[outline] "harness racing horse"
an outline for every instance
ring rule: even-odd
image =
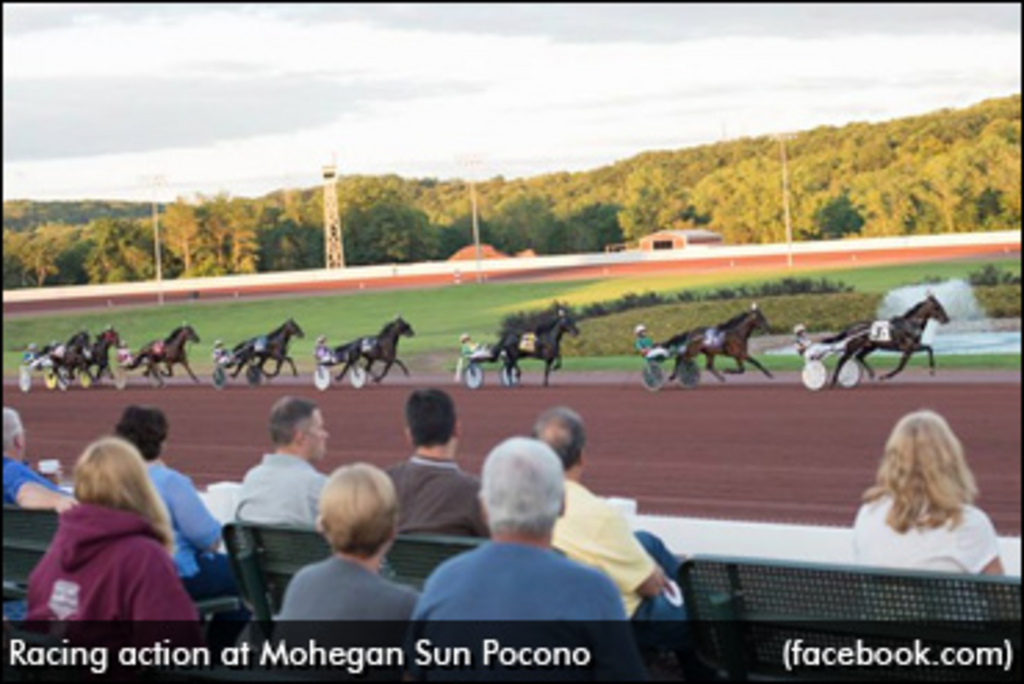
[[[170,333],[164,340],[155,340],[142,347],[127,367],[128,371],[134,369],[145,363],[146,367],[145,375],[155,380],[159,386],[163,386],[162,376],[171,377],[173,373],[173,365],[181,364],[196,383],[200,382],[191,369],[187,360],[186,346],[187,342],[199,343],[200,339],[194,329],[188,324],[183,324]],[[159,367],[158,363],[165,363],[166,370],[162,371]]]
[[[925,299],[915,305],[901,316],[897,316],[884,321],[861,321],[850,326],[840,333],[822,341],[827,344],[845,341],[844,351],[833,374],[831,386],[835,386],[842,368],[852,358],[867,371],[870,377],[874,379],[874,371],[866,362],[865,357],[877,349],[901,352],[902,356],[896,368],[881,377],[882,381],[890,379],[902,371],[915,351],[926,351],[928,355],[930,374],[934,375],[935,370],[933,347],[921,343],[921,338],[929,320],[934,318],[942,324],[948,323],[950,319],[943,306],[933,294],[929,293]]]
[[[68,382],[74,381],[77,373],[84,373],[92,381],[92,374],[88,372],[92,361],[92,351],[89,333],[83,330],[73,335],[63,347],[63,354],[54,357],[51,350],[50,357],[53,361],[54,371],[61,369],[67,372]]]
[[[120,346],[121,342],[120,336],[112,326],[109,326],[98,334],[92,347],[91,352],[91,358],[86,370],[91,373],[93,379],[98,380],[105,374],[113,380],[114,376],[109,364],[109,348]],[[92,367],[96,367],[95,374],[88,370]]]
[[[692,361],[698,354],[704,354],[706,361],[706,369],[720,381],[725,381],[724,375],[714,367],[714,358],[718,355],[728,356],[736,361],[737,369],[723,369],[726,373],[741,374],[746,372],[744,364],[747,360],[768,377],[773,378],[772,374],[759,362],[748,353],[748,340],[756,328],[768,333],[769,327],[768,321],[755,303],[750,310],[737,315],[725,322],[713,327],[699,327],[683,333],[667,340],[661,346],[676,350],[676,359],[673,371],[669,378],[670,381],[676,378],[685,363]]]
[[[239,344],[234,348],[232,365],[238,365],[232,374],[232,378],[236,377],[246,365],[258,369],[261,374],[269,378],[277,377],[285,360],[290,365],[294,376],[298,375],[293,359],[288,355],[288,347],[290,340],[293,336],[304,338],[304,332],[293,318],[289,318],[286,322],[266,335],[247,340]],[[273,373],[265,372],[264,365],[271,359],[277,363]]]
[[[397,358],[398,343],[401,337],[413,337],[415,333],[412,327],[400,316],[387,323],[376,337],[362,337],[334,348],[334,358],[344,366],[336,378],[340,382],[350,368],[361,360],[365,359],[365,371],[373,377],[374,382],[379,383],[388,373],[392,365],[396,364],[401,368],[405,375],[409,377],[409,371],[402,361]],[[373,375],[371,367],[377,361],[384,362],[384,367],[380,375]]]
[[[556,317],[552,320],[537,326],[532,334],[510,333],[505,336],[494,349],[494,359],[504,353],[505,365],[504,372],[513,384],[518,384],[521,374],[518,362],[520,358],[535,358],[545,362],[544,387],[548,387],[550,371],[561,368],[560,342],[563,335],[567,332],[571,333],[574,337],[579,335],[579,330],[573,320],[563,309],[559,309]]]

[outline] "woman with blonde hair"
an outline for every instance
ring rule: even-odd
[[[962,446],[945,419],[933,411],[923,410],[906,415],[897,423],[887,442],[875,484],[864,493],[864,502],[854,524],[854,549],[858,562],[871,565],[965,573],[1003,574],[996,533],[988,516],[972,504],[978,493],[974,477],[965,460]]]
[[[74,473],[74,494],[80,504],[61,516],[57,532],[46,554],[29,578],[28,619],[43,621],[196,621],[196,608],[179,580],[171,557],[173,535],[167,511],[149,478],[142,457],[132,444],[119,438],[103,438],[88,446],[78,460]]]
[[[321,493],[317,526],[335,553],[330,558],[303,568],[289,583],[279,620],[358,620],[403,621],[410,619],[418,597],[414,590],[388,581],[379,576],[382,561],[396,535],[398,516],[397,494],[390,477],[377,467],[362,462],[339,468],[332,474]]]

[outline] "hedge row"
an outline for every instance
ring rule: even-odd
[[[639,322],[646,325],[652,338],[659,342],[691,328],[720,324],[751,305],[751,301],[712,301],[683,304],[667,304],[586,320],[579,324],[581,333],[578,338],[564,337],[565,355],[600,356],[628,353],[633,347],[633,329]],[[856,321],[874,319],[882,298],[881,294],[852,292],[825,296],[806,295],[760,298],[755,300],[769,322],[770,334],[790,334],[797,323],[805,324],[810,332],[836,331]],[[974,293],[991,318],[1021,317],[1021,286],[1005,285],[996,287],[978,287]]]

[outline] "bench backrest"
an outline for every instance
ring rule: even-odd
[[[243,597],[252,609],[255,620],[269,624],[282,607],[285,591],[293,576],[305,566],[322,560],[331,555],[331,550],[323,536],[311,528],[301,528],[261,525],[233,522],[224,526],[224,539],[234,572]]]
[[[951,645],[999,645],[1004,637],[1020,645],[1021,589],[1020,579],[742,558],[699,556],[684,561],[679,576],[699,658],[731,679],[762,678],[819,679],[821,670],[788,671],[783,658],[787,640],[801,638],[816,646],[852,647],[858,637],[876,644],[908,645],[909,640],[920,638]],[[900,670],[895,676],[921,678],[921,670]]]
[[[382,573],[384,577],[420,590],[427,578],[435,568],[448,559],[477,547],[489,540],[480,538],[444,535],[409,534],[398,536],[386,556]]]
[[[11,505],[3,505],[3,576],[6,598],[16,598],[24,595],[24,588],[32,571],[42,558],[56,533],[58,522],[58,514],[52,510],[42,510],[26,509]]]

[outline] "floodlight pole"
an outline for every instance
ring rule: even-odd
[[[790,196],[787,159],[785,141],[790,136],[783,134],[777,135],[780,145],[780,152],[782,168],[783,201],[784,209],[784,215],[787,249],[787,268],[793,268],[793,256],[792,233],[790,207]]]

